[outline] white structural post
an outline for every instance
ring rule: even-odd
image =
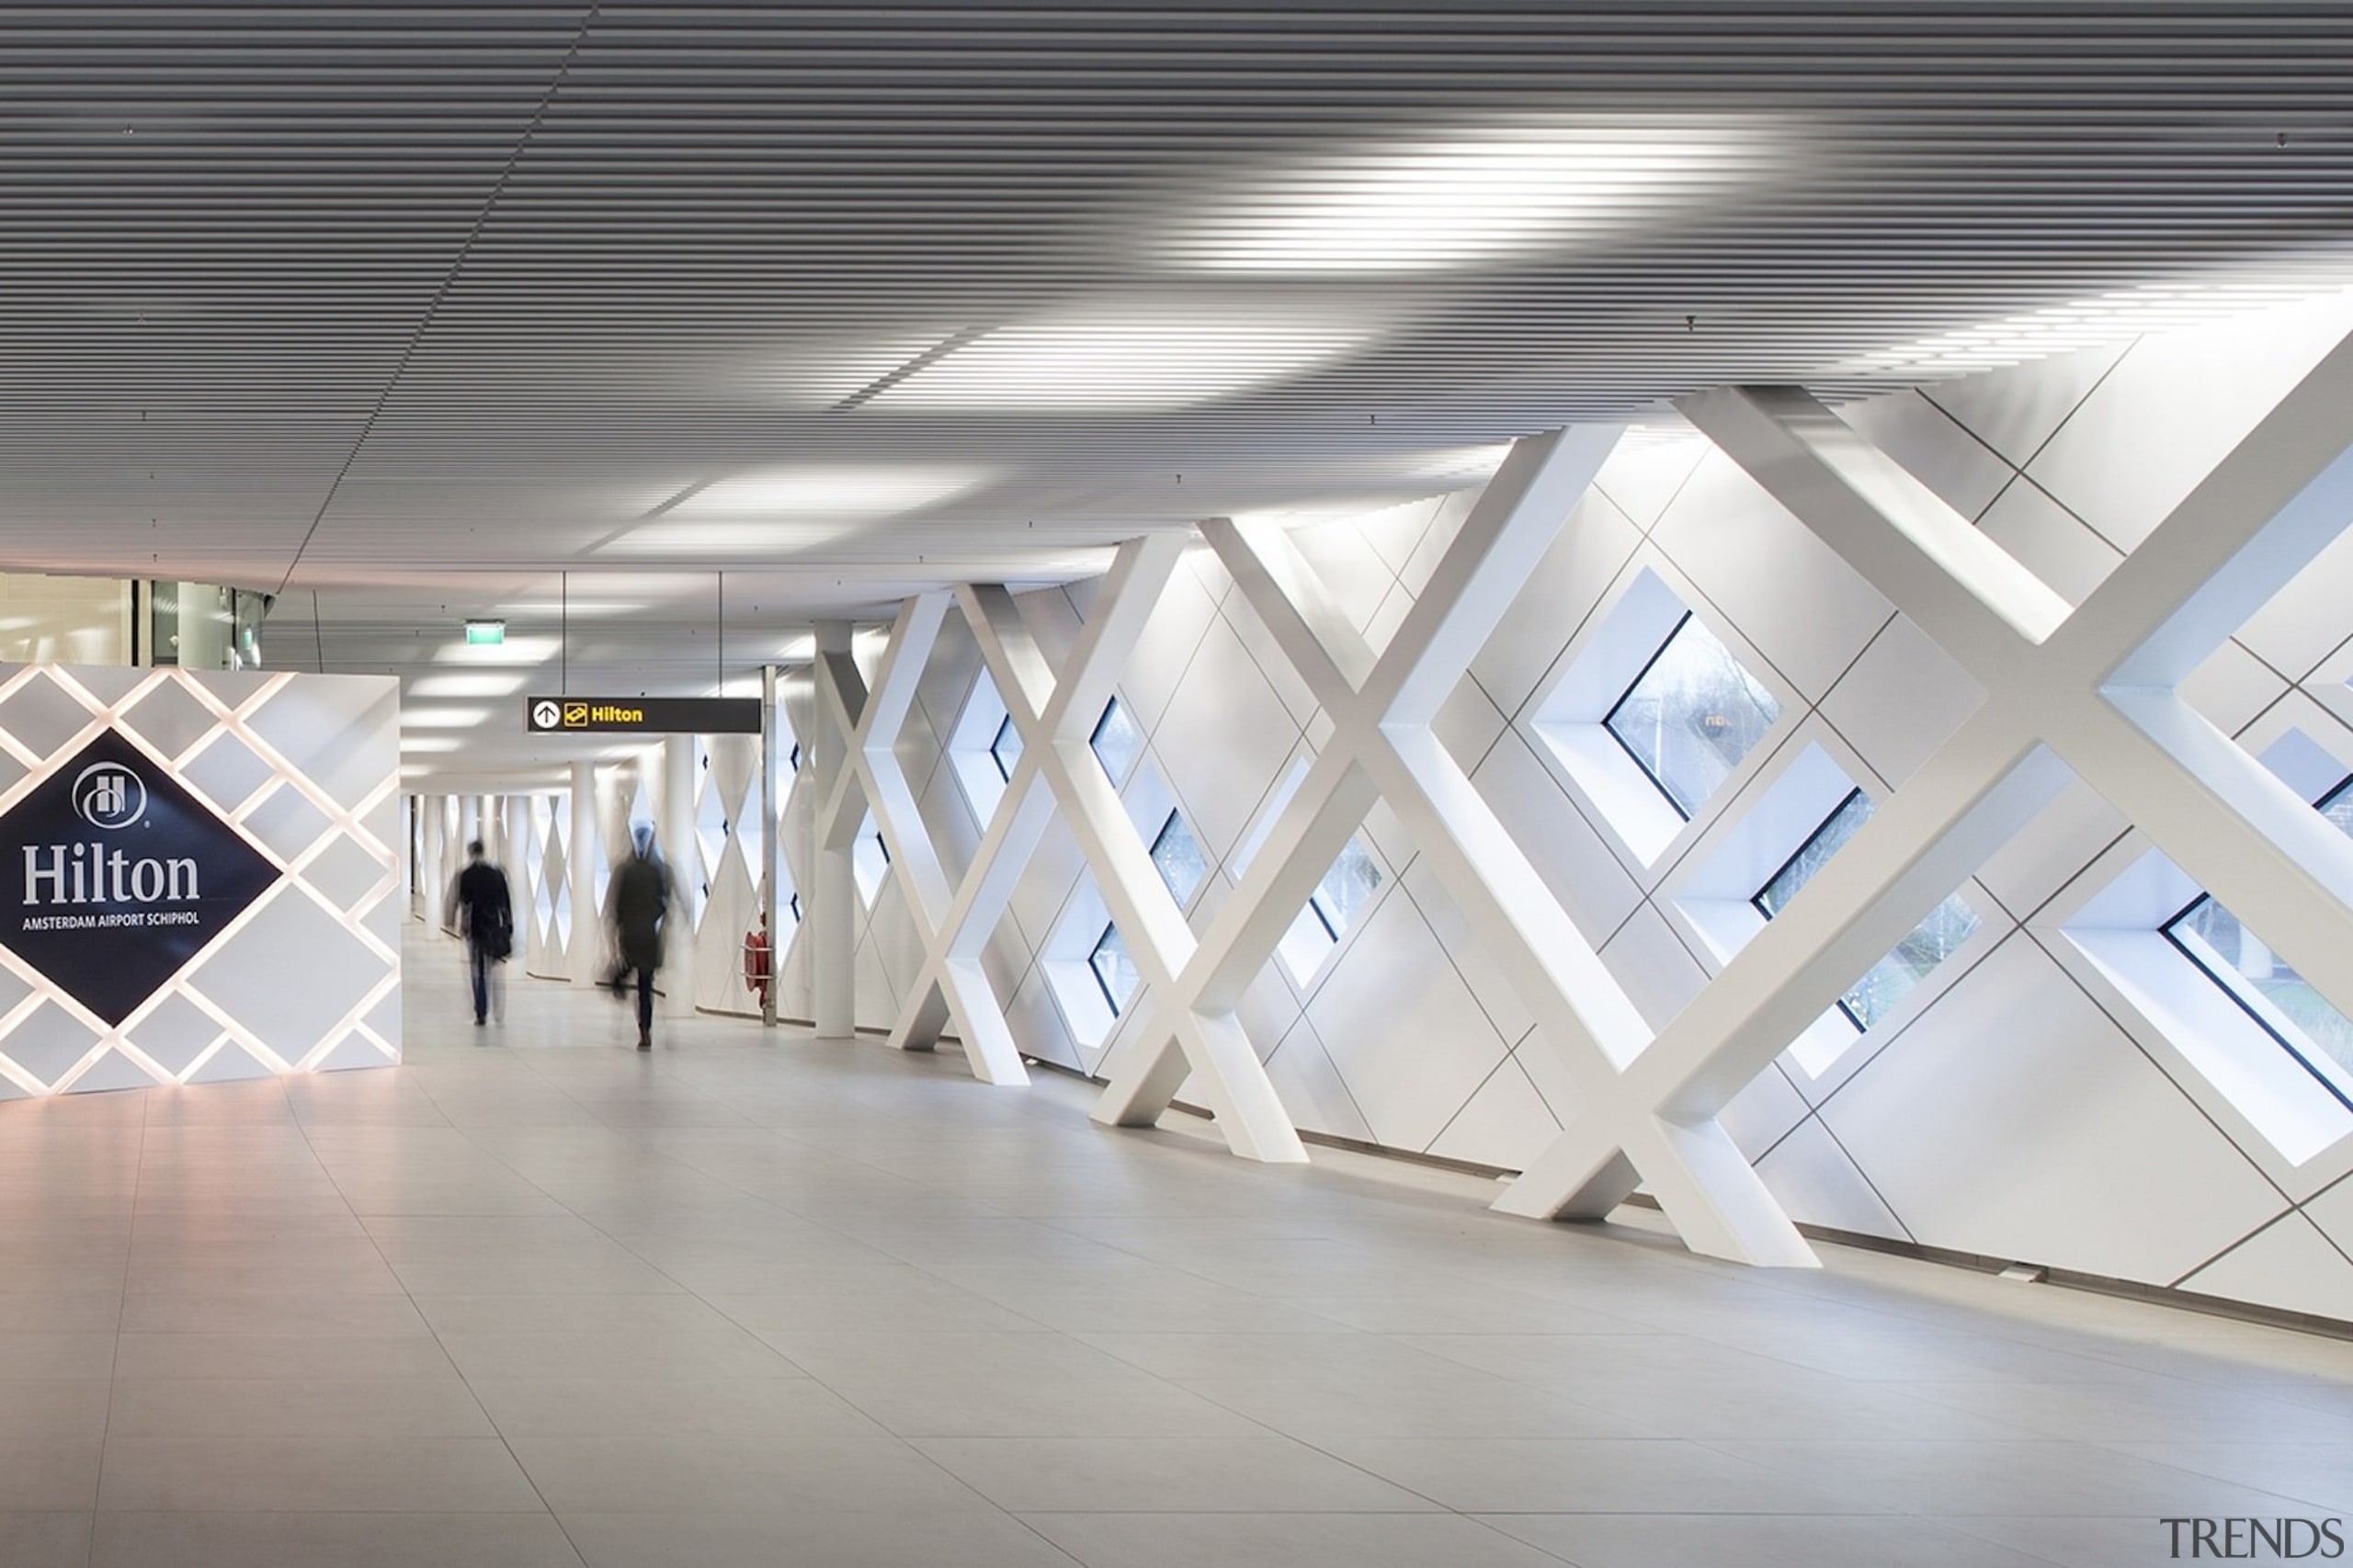
[[[428,933],[438,938],[443,932],[443,901],[447,893],[441,874],[445,867],[447,813],[444,797],[433,796],[422,798],[423,822],[422,864],[420,869],[422,917]]]
[[[518,794],[503,797],[500,864],[507,876],[513,906],[515,939],[510,963],[516,973],[526,973],[539,949],[540,941],[533,894],[533,874],[540,847],[533,843],[531,808],[534,796]]]
[[[673,900],[664,948],[664,1011],[665,1017],[691,1017],[696,1011],[696,938],[704,903],[703,854],[697,831],[697,737],[692,734],[669,734],[664,740],[661,835],[671,875]]]
[[[597,807],[594,763],[580,759],[572,763],[569,790],[569,834],[566,844],[566,877],[570,913],[567,971],[573,986],[585,988],[595,984],[602,949],[601,915],[595,893],[597,847]]]
[[[817,815],[813,888],[803,895],[805,936],[811,949],[810,977],[816,1035],[827,1039],[849,1039],[855,1034],[856,999],[855,940],[857,908],[853,845],[859,822],[828,822],[822,808]],[[821,803],[833,801],[848,769],[847,737],[856,732],[866,705],[866,691],[852,653],[852,628],[848,622],[828,621],[816,623],[814,667],[817,722],[805,743],[804,765]]]
[[[779,668],[774,664],[763,665],[759,778],[760,842],[761,864],[757,869],[760,890],[761,927],[768,942],[769,982],[763,995],[761,1010],[763,1028],[774,1028],[787,942],[779,924],[779,869],[782,858],[778,805]]]

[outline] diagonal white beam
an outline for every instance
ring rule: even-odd
[[[2341,1007],[2353,994],[2353,846],[2178,697],[2175,686],[2353,518],[2352,338],[2331,351],[2077,610],[2068,611],[1984,538],[1804,393],[1786,389],[1712,392],[1685,403],[1691,420],[1936,641],[1986,690],[1982,707],[1895,792],[1865,827],[1631,1064],[1618,1085],[1620,1103],[1582,1115],[1497,1202],[1506,1211],[1543,1215],[1603,1213],[1642,1176],[1710,1177],[1692,1149],[1721,1164],[1724,1146],[1713,1117],[1846,988],[2076,775],[2086,778],[2191,876],[2265,933]],[[1677,1221],[1689,1244],[1722,1252],[1723,1241]]]
[[[1055,676],[1009,593],[998,585],[969,585],[955,595],[1024,747],[963,878],[951,890],[927,837],[912,817],[916,861],[907,873],[926,888],[918,931],[926,949],[924,964],[893,1027],[892,1042],[911,1049],[931,1045],[947,1028],[955,1028],[978,1076],[994,1083],[1027,1082],[1017,1044],[983,967],[982,954],[1058,804],[1070,821],[1148,980],[1154,946],[1190,938],[1086,745],[1086,735],[1113,689],[1184,547],[1182,536],[1164,535],[1133,540],[1120,549],[1098,593],[1096,608],[1063,675]],[[1132,882],[1138,859],[1167,908],[1154,907],[1111,876],[1123,874]],[[877,788],[894,765],[871,739],[866,745]]]
[[[1132,1125],[1155,1119],[1188,1072],[1226,1092],[1266,1080],[1233,1017],[1240,997],[1376,800],[1385,799],[1437,861],[1483,942],[1507,949],[1506,968],[1573,1052],[1606,1062],[1605,1038],[1622,1046],[1637,1016],[1563,911],[1437,740],[1430,722],[1617,441],[1615,429],[1558,433],[1518,443],[1446,552],[1429,584],[1384,651],[1376,657],[1283,534],[1219,520],[1203,528],[1245,597],[1324,710],[1334,731],[1189,960],[1159,988],[1150,1028],[1120,1065],[1095,1114],[1097,1119]]]

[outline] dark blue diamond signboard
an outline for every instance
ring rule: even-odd
[[[278,879],[279,869],[204,803],[121,736],[109,730],[56,768],[0,819],[0,945],[6,946],[108,1025],[119,1024]]]

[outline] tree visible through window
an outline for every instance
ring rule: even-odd
[[[1866,1031],[1968,939],[1981,925],[1977,916],[1957,894],[1945,899],[1919,926],[1839,998],[1838,1008],[1859,1030]],[[1864,791],[1856,788],[1754,895],[1753,905],[1768,920],[1776,917],[1802,887],[1861,829],[1873,814],[1873,803]]]
[[[1208,872],[1207,859],[1180,813],[1172,808],[1152,845],[1150,856],[1179,908],[1188,905]]]
[[[1090,744],[1114,786],[1122,784],[1143,745],[1143,736],[1116,697],[1108,703],[1090,737]]]
[[[2353,1108],[2353,1022],[2325,1000],[2314,988],[2221,903],[2203,892],[2159,928],[2167,940],[2194,963],[2342,1103]],[[2342,832],[2353,836],[2353,775],[2347,775],[2320,799],[2316,809]]]
[[[1688,611],[1602,722],[1685,819],[1691,817],[1779,718],[1779,701],[1751,676],[1725,645]]]
[[[1107,924],[1088,959],[1089,967],[1114,1017],[1121,1014],[1142,983],[1140,974],[1115,924]]]

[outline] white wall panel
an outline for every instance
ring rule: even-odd
[[[1501,736],[1472,779],[1496,817],[1506,826],[1588,941],[1597,944],[1607,939],[1642,900],[1642,891],[1601,834],[1587,822],[1517,730]]]
[[[1380,1142],[1406,1149],[1425,1149],[1506,1054],[1506,1047],[1408,899],[1386,898],[1353,935],[1349,951],[1317,990],[1307,1014]]]
[[[1302,1017],[1285,1034],[1267,1062],[1268,1075],[1292,1120],[1301,1130],[1367,1142],[1375,1142],[1373,1131],[1359,1110],[1311,1024]]]
[[[1121,697],[1141,728],[1149,735],[1156,732],[1176,687],[1186,676],[1203,635],[1217,614],[1216,602],[1193,574],[1181,570],[1174,574],[1152,612],[1120,685]]]
[[[2347,530],[2248,621],[2237,639],[2268,663],[2293,678],[2304,679],[2353,632],[2353,530]]]
[[[2014,368],[1930,385],[1923,394],[2012,465],[2024,467],[2122,357],[2127,345],[2118,344],[2092,347]]]
[[[2015,918],[2029,918],[2128,829],[2126,821],[2095,790],[2080,782],[2070,786],[2006,846],[1994,852],[1976,878]]]
[[[1641,543],[1642,531],[1607,497],[1590,494],[1578,505],[1472,664],[1472,674],[1501,710],[1516,718]]]
[[[1980,520],[1980,529],[2071,604],[2080,604],[2123,557],[2120,551],[2029,479],[2021,478],[2006,489]]]
[[[1517,1061],[1506,1057],[1426,1152],[1432,1154],[1518,1171],[1525,1168],[1559,1131],[1559,1124]]]
[[[1707,983],[1707,971],[1677,937],[1656,907],[1647,903],[1638,907],[1601,950],[1601,956],[1647,1023],[1655,1028],[1665,1025]]]
[[[2353,317],[2353,301],[2334,301],[2138,341],[2026,469],[2030,477],[2121,550],[2134,549],[2343,334]]]
[[[2343,1321],[2353,1321],[2353,1266],[2302,1213],[2290,1213],[2180,1282],[2182,1290]]]
[[[1640,532],[1648,533],[1713,449],[1707,441],[1685,427],[1672,437],[1648,440],[1631,440],[1622,445],[1596,478],[1595,486]]]
[[[1651,537],[1690,581],[1808,700],[1818,700],[1893,613],[1884,598],[1725,457],[1710,456],[1664,516]]]
[[[1475,506],[1485,486],[1482,484],[1451,493],[1441,498],[1430,521],[1411,556],[1399,569],[1399,579],[1408,593],[1417,597],[1426,587],[1443,554]]]
[[[1305,726],[1317,710],[1317,704],[1304,681],[1293,670],[1262,620],[1240,593],[1230,593],[1220,608],[1222,624],[1239,642],[1256,666],[1261,678],[1272,687],[1295,726]]]
[[[1502,1040],[1520,1040],[1534,1025],[1535,1018],[1477,937],[1427,862],[1417,862],[1404,873],[1404,890],[1445,951]]]
[[[1085,858],[1070,829],[1057,816],[1045,830],[1011,897],[1008,912],[1032,950],[1041,946],[1085,869]]]
[[[2289,684],[2235,641],[2224,642],[2184,681],[2179,689],[2185,699],[2226,733],[2236,733],[2288,692]]]
[[[2017,469],[1917,391],[1905,390],[1840,408],[1840,416],[1966,517],[1978,517],[2015,475]]]
[[[2353,1180],[2341,1180],[2303,1202],[2302,1211],[2340,1251],[2353,1256]],[[2353,1314],[2348,1314],[2348,1321],[2353,1321]]]
[[[1209,627],[1158,731],[1154,748],[1165,772],[1186,805],[1199,841],[1210,855],[1222,859],[1239,840],[1300,736],[1299,727],[1231,626],[1222,620]]]
[[[2165,1285],[2279,1212],[2280,1196],[2037,946],[2015,937],[1959,983],[1823,1108],[1821,1116],[1917,1237],[1935,1245]]]
[[[1718,1120],[1752,1164],[1811,1114],[1813,1108],[1793,1085],[1786,1071],[1779,1065],[1757,1077],[1728,1104]]]
[[[1904,1241],[1914,1239],[1819,1119],[1804,1120],[1756,1164],[1760,1177],[1794,1221],[1847,1232]]]
[[[1360,520],[1353,519],[1313,524],[1296,529],[1290,537],[1302,558],[1313,569],[1328,592],[1348,619],[1360,632],[1366,631],[1397,585],[1396,572],[1367,540]],[[1427,510],[1426,503],[1422,509],[1426,525]]]
[[[1984,690],[1908,619],[1897,617],[1880,634],[1822,703],[1821,713],[1872,769],[1892,785],[1900,785],[1984,699]]]

